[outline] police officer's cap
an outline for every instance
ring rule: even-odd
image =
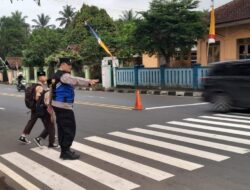
[[[72,60],[71,59],[67,57],[62,57],[64,58],[59,58],[59,64],[62,65],[60,64],[65,63],[69,65],[72,65]]]
[[[44,76],[46,76],[46,73],[43,71],[38,71],[37,73],[37,77]]]

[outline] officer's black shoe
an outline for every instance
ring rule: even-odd
[[[76,153],[69,150],[68,151],[62,152],[60,156],[61,159],[66,160],[75,160],[80,158],[80,155],[76,154]]]

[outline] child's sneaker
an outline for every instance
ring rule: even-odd
[[[39,137],[35,137],[37,138],[34,138],[34,141],[36,145],[40,148],[42,148],[43,144],[42,146],[41,140],[43,140]]]
[[[23,136],[20,136],[18,140],[23,143],[26,144],[30,144],[32,142],[28,140],[27,137]]]
[[[60,148],[58,144],[54,143],[53,144],[49,144],[48,147],[49,148]]]

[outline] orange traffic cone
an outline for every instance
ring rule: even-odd
[[[136,90],[136,100],[134,110],[143,110],[142,101],[141,100],[140,91],[138,90]]]

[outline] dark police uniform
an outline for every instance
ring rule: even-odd
[[[74,77],[70,75],[70,73],[60,70],[58,70],[53,77],[53,83],[52,87],[53,91],[52,100],[52,105],[56,115],[56,119],[58,130],[58,138],[61,149],[61,153],[60,158],[65,159],[78,159],[79,155],[70,150],[70,148],[75,137],[76,129],[76,125],[75,116],[73,110],[73,106],[75,94],[74,91],[74,86],[78,85],[83,86],[88,86],[90,80],[78,77]],[[64,63],[71,64],[69,59],[64,58],[59,62]]]

